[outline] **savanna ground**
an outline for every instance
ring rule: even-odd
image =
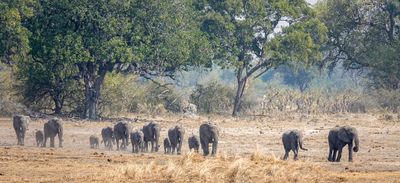
[[[400,182],[400,124],[396,116],[394,120],[390,121],[383,120],[382,115],[364,114],[340,114],[336,115],[322,116],[277,115],[278,117],[249,117],[241,118],[219,117],[211,117],[220,127],[220,141],[217,157],[205,157],[195,153],[188,153],[187,136],[193,133],[198,134],[198,126],[208,118],[203,117],[166,116],[162,117],[148,116],[139,116],[139,121],[130,123],[133,129],[138,129],[150,120],[158,121],[162,128],[160,142],[166,135],[167,129],[178,123],[183,124],[186,129],[186,138],[184,142],[183,155],[164,155],[163,152],[131,154],[131,144],[126,151],[104,151],[104,145],[100,144],[100,149],[89,149],[89,136],[95,134],[100,137],[100,132],[103,127],[112,126],[114,122],[109,121],[93,122],[64,119],[64,148],[37,148],[34,139],[34,133],[36,129],[42,129],[45,120],[36,120],[30,123],[23,147],[15,146],[17,142],[10,118],[0,118],[0,182],[119,182],[123,181],[148,182],[321,182]],[[345,146],[342,162],[338,163],[327,162],[328,145],[327,136],[329,129],[337,125],[347,125],[355,126],[358,130],[360,141],[360,151],[354,154],[354,163],[347,162],[348,151]],[[300,161],[293,161],[291,153],[288,161],[279,160],[284,154],[281,142],[281,135],[283,131],[296,128],[302,130],[304,137],[304,145],[309,151],[300,151]]]

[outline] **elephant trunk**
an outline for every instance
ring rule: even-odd
[[[299,139],[299,145],[302,150],[306,151],[309,149],[304,148],[303,145],[303,140],[301,136]]]
[[[354,141],[355,145],[353,149],[354,152],[358,152],[359,148],[359,141],[358,134],[355,134],[354,137]]]

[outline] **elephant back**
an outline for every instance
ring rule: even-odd
[[[199,129],[200,139],[207,139],[211,142],[215,140],[218,140],[219,134],[219,130],[217,126],[216,125],[209,122],[207,123],[203,123],[200,127]]]
[[[159,137],[161,128],[160,127],[157,123],[153,122],[151,122],[146,125],[144,125],[142,130],[144,135],[144,140],[146,141],[150,141],[155,140],[156,137]]]
[[[13,124],[14,128],[19,128],[24,130],[27,129],[28,125],[28,124],[30,120],[29,116],[18,115],[14,115],[16,116],[13,116]]]
[[[134,131],[136,132],[132,132],[131,135],[131,141],[134,142],[139,142],[143,141],[143,136],[142,132],[138,131]]]
[[[63,128],[62,121],[60,119],[54,118],[52,119],[51,119],[46,123],[44,125],[44,129],[45,133],[47,132],[53,134],[53,133],[56,134],[61,132],[62,134]]]
[[[103,128],[101,133],[103,138],[105,139],[106,138],[113,138],[114,134],[113,136],[113,129],[110,127],[105,127],[107,128]]]
[[[118,122],[114,127],[114,134],[115,138],[119,139],[128,137],[129,135],[129,128],[127,123],[122,122]]]

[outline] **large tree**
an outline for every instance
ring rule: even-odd
[[[319,15],[321,19],[328,27],[329,42],[324,49],[326,50],[326,57],[325,61],[331,63],[331,68],[339,63],[343,65],[346,69],[357,69],[366,71],[366,75],[369,76],[372,86],[379,88],[392,89],[400,89],[400,1],[396,0],[363,0],[359,1],[353,0],[326,0],[319,3],[318,8]]]
[[[219,65],[235,69],[236,73],[237,87],[233,111],[232,115],[236,116],[240,114],[241,105],[246,86],[248,80],[259,75],[268,70],[289,61],[297,61],[307,63],[311,63],[318,60],[321,56],[320,52],[320,44],[324,43],[325,39],[326,27],[314,17],[314,13],[307,3],[303,0],[293,0],[289,1],[285,0],[224,0],[220,1],[210,0],[202,0],[197,3],[198,10],[203,13],[202,30],[207,33],[216,50],[215,59]],[[287,26],[282,28],[282,24]]]
[[[167,3],[161,0],[152,1],[136,0],[127,0],[123,1],[115,0],[40,0],[41,12],[31,20],[30,28],[34,35],[32,39],[32,52],[33,58],[30,64],[36,67],[30,67],[28,62],[25,68],[36,76],[40,76],[41,80],[34,80],[42,83],[41,91],[49,93],[55,99],[56,112],[59,111],[59,103],[68,86],[66,85],[71,79],[83,81],[84,87],[85,108],[83,117],[93,119],[97,118],[97,111],[101,88],[103,84],[105,76],[108,72],[117,71],[135,72],[145,76],[165,74],[171,77],[176,70],[187,69],[191,66],[206,63],[208,59],[206,55],[210,55],[206,39],[195,23],[194,11],[191,11],[191,2],[187,0],[176,1]]]

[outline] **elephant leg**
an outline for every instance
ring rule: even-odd
[[[154,141],[151,141],[151,152],[154,152]]]
[[[329,150],[328,159],[328,161],[332,162],[333,160],[333,150],[330,146]]]
[[[42,147],[46,147],[46,145],[48,137],[45,136],[44,141],[42,145]]]
[[[50,147],[54,147],[54,137],[50,137]]]
[[[340,162],[340,161],[342,154],[342,149],[341,147],[338,151],[338,155],[336,159],[336,162]]]
[[[295,149],[293,150],[294,154],[294,160],[298,160],[298,149]]]
[[[62,144],[63,140],[62,135],[58,134],[59,143],[59,147],[61,148],[64,146]]]
[[[179,144],[178,145],[177,150],[177,154],[179,154],[180,156],[181,152],[181,146],[183,145]]]
[[[201,141],[201,146],[203,150],[203,155],[206,156],[209,154],[209,150],[208,143],[205,143],[202,139]]]
[[[25,132],[21,132],[21,145],[24,146],[24,144]]]
[[[212,155],[215,155],[217,152],[217,142],[214,141],[212,145]]]
[[[353,149],[353,144],[349,144],[348,147],[349,152],[349,156],[348,159],[349,157],[348,161],[351,162],[353,161],[353,156],[352,158],[353,154],[353,150],[352,147]]]
[[[127,140],[125,139],[122,140],[123,144],[122,142],[123,146],[123,150],[126,150],[127,148]]]
[[[119,150],[119,140],[116,140],[117,146],[117,150]]]
[[[336,157],[337,151],[335,148],[333,151],[332,160],[332,162],[335,162],[336,161]]]
[[[287,160],[287,159],[289,155],[289,150],[286,150],[285,148],[285,154],[283,158],[283,160]]]

